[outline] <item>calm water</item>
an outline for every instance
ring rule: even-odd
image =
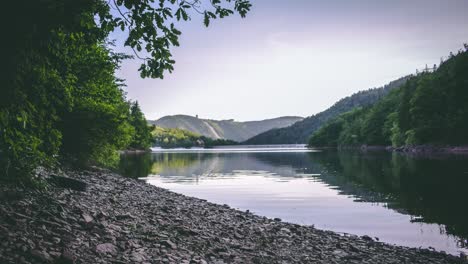
[[[457,255],[462,251],[468,253],[468,157],[413,158],[399,154],[373,152],[369,153],[326,151],[312,151],[296,146],[279,147],[266,146],[259,148],[242,147],[206,150],[157,150],[151,154],[122,156],[120,170],[125,176],[137,178],[145,177],[149,183],[184,194],[205,199],[270,217],[278,217],[286,221],[309,225],[338,232],[376,237],[385,242],[412,247],[433,248]]]

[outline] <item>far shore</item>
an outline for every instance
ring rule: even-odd
[[[134,154],[147,153],[151,152],[151,149],[128,149],[119,151],[121,154]]]
[[[445,155],[468,155],[468,146],[448,146],[426,145],[408,146],[398,147],[388,146],[366,145],[358,145],[356,146],[350,146],[328,147],[317,147],[309,146],[309,148],[318,149],[327,149],[348,150],[371,151],[381,151],[396,152],[401,153],[418,156]]]

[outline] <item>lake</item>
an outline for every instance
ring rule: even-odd
[[[277,217],[285,221],[307,225],[342,233],[371,236],[388,243],[413,247],[431,248],[453,254],[468,253],[468,158],[460,156],[430,158],[412,157],[398,153],[345,151],[327,150],[323,151],[307,149],[299,145],[281,146],[241,146],[210,149],[176,149],[171,150],[155,149],[154,153],[121,155],[120,173],[128,177],[142,178],[151,184],[183,194],[204,199],[272,218]]]

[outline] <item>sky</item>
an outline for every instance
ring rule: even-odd
[[[208,28],[204,27],[201,17],[193,16],[191,21],[177,24],[181,31],[180,46],[172,49],[176,62],[173,74],[167,73],[164,79],[141,79],[137,70],[141,62],[137,60],[126,60],[117,74],[126,80],[126,92],[129,99],[138,101],[147,118],[153,120],[167,115],[184,114],[211,119],[234,119],[240,121],[259,120],[281,116],[309,116],[324,110],[340,99],[361,90],[382,86],[391,81],[414,72],[428,65],[438,64],[441,58],[462,48],[468,39],[468,0],[462,0],[296,0],[251,0],[253,10],[243,19],[238,16],[213,21]],[[111,36],[119,41],[125,37],[123,33],[115,33]]]

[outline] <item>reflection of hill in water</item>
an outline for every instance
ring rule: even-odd
[[[441,159],[417,159],[394,153],[383,152],[379,153],[373,152],[368,154],[348,151],[338,152],[332,150],[320,153],[309,153],[300,159],[296,158],[290,164],[305,173],[320,173],[320,180],[332,187],[339,190],[340,194],[351,196],[362,202],[385,203],[385,206],[400,213],[412,215],[415,221],[445,225],[445,232],[466,238],[459,242],[467,248],[468,228],[468,198],[466,189],[468,185],[468,161],[464,157]],[[265,156],[260,158],[264,162],[275,163],[279,162],[276,157]],[[304,165],[307,161],[310,165],[304,170]]]
[[[367,154],[352,152],[326,152],[319,155],[310,155],[311,162],[323,166],[321,178],[324,182],[337,187],[344,194],[351,195],[366,202],[385,202],[387,207],[403,214],[408,214],[414,216],[414,220],[429,223],[443,224],[447,233],[463,237],[466,241],[459,241],[467,248],[468,229],[467,198],[466,187],[468,183],[468,164],[466,158],[428,159],[417,159],[394,153],[371,153]]]
[[[175,182],[179,179],[183,179],[184,182],[187,182],[191,176],[196,175],[207,177],[223,177],[229,175],[239,174],[240,171],[245,171],[256,172],[263,171],[278,174],[278,177],[284,177],[288,178],[296,175],[296,170],[290,166],[279,166],[274,164],[263,162],[255,158],[254,153],[205,153],[191,154],[169,153],[156,154],[164,157],[163,160],[182,159],[187,159],[195,157],[197,160],[186,166],[182,167],[166,166],[162,164],[163,169],[154,174],[160,174],[162,178],[171,178],[171,181]]]
[[[235,177],[245,171],[264,171],[279,181],[286,181],[296,178],[308,177],[312,180],[319,180],[338,190],[340,194],[354,197],[356,201],[376,203],[384,203],[389,208],[404,214],[414,215],[415,220],[430,223],[444,224],[448,233],[468,238],[468,230],[467,195],[466,188],[468,181],[468,163],[466,159],[458,159],[452,158],[441,160],[416,159],[396,154],[386,153],[373,153],[367,154],[351,152],[341,152],[327,151],[320,153],[161,153],[145,156],[146,161],[132,162],[133,165],[140,166],[147,163],[148,169],[138,168],[140,172],[148,172],[143,177],[149,174],[159,174],[163,178],[172,182],[183,182],[188,183],[216,177]],[[202,177],[192,177],[197,175]]]

